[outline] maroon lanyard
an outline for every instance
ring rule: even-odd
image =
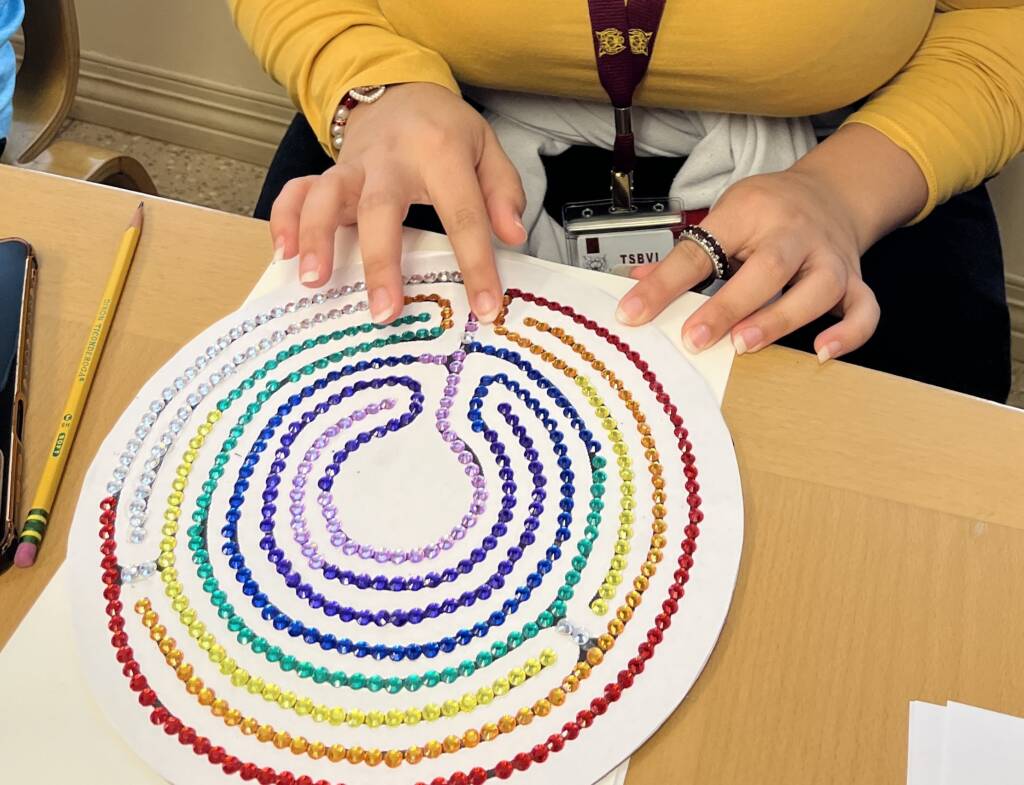
[[[612,184],[613,210],[631,210],[632,204],[632,177],[635,159],[635,146],[631,120],[631,109],[634,92],[645,76],[651,59],[666,0],[588,0],[596,61],[600,80],[614,107],[616,134],[613,155]]]

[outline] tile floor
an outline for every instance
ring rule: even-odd
[[[62,137],[103,147],[128,152],[142,162],[153,178],[161,195],[187,202],[235,213],[250,215],[257,200],[265,171],[263,167],[79,121],[70,121],[61,133]],[[1024,408],[1024,358],[1020,358],[1013,366],[1014,381],[1009,401],[1011,405]]]
[[[1019,408],[1024,409],[1024,360],[1017,358],[1013,364],[1013,380],[1010,395],[1007,402],[1011,405]]]
[[[128,153],[140,161],[148,171],[162,196],[229,212],[250,215],[257,201],[265,172],[263,167],[101,126],[72,120],[61,131],[61,138]]]

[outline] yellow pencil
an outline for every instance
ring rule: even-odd
[[[21,568],[31,566],[45,534],[51,507],[60,484],[66,463],[109,331],[111,322],[115,315],[141,233],[143,222],[143,204],[140,203],[124,233],[95,318],[87,338],[85,347],[55,435],[49,455],[21,533],[14,563]]]

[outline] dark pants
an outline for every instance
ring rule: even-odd
[[[864,347],[842,357],[844,361],[999,402],[1006,401],[1010,383],[1010,329],[998,228],[986,189],[983,185],[949,200],[916,226],[899,229],[876,243],[862,258],[863,277],[878,299],[882,315],[877,331]],[[606,198],[610,152],[578,146],[545,162],[549,181],[546,208],[556,218],[565,202]],[[322,172],[331,164],[302,115],[297,115],[286,133],[270,167],[254,216],[268,219],[272,202],[289,179]],[[637,166],[637,194],[664,195],[683,160],[641,158]],[[836,319],[825,316],[779,341],[783,345],[812,353],[813,338]],[[413,206],[405,223],[409,226],[440,232],[444,230],[431,207]]]

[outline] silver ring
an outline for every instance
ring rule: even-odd
[[[733,271],[729,264],[727,256],[718,240],[708,230],[696,225],[687,225],[679,232],[680,240],[688,240],[698,245],[707,255],[712,263],[714,279],[725,280],[731,277]]]

